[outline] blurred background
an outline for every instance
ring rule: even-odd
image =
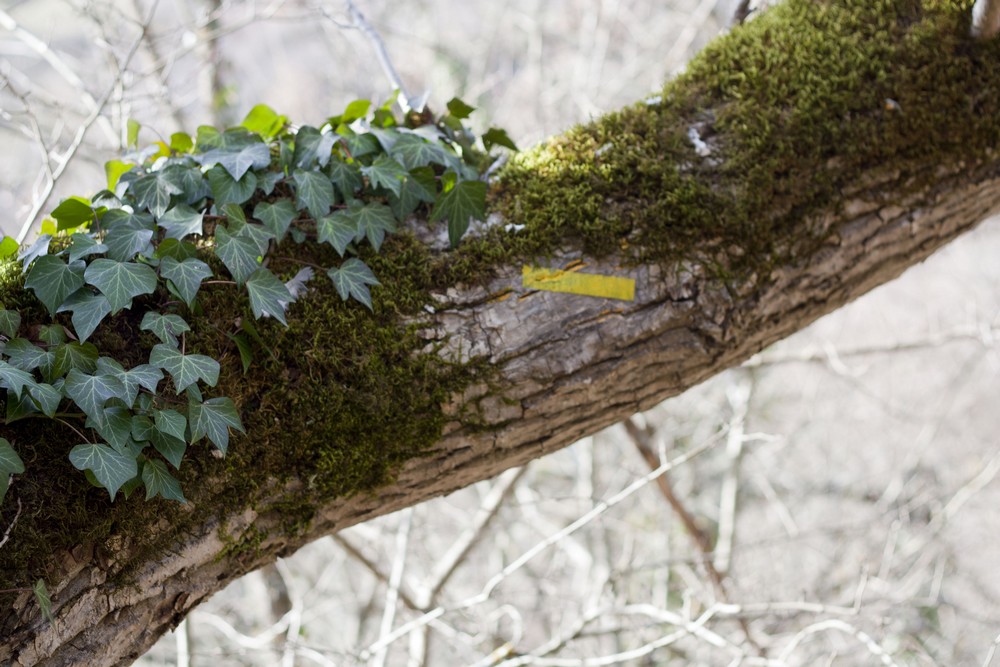
[[[1000,447],[1000,357],[1000,231],[988,222],[898,279],[734,369],[631,420],[491,481],[317,541],[290,558],[242,578],[201,607],[137,663],[144,666],[229,666],[674,665],[1000,665]],[[5,234],[33,239],[42,217],[66,195],[94,193],[104,181],[103,164],[122,151],[128,118],[142,123],[141,144],[207,124],[236,124],[255,103],[264,102],[301,124],[318,124],[356,98],[386,99],[393,91],[366,26],[376,30],[408,93],[438,110],[455,95],[478,107],[473,124],[504,127],[522,148],[615,107],[649,96],[703,44],[729,27],[737,2],[681,0],[415,0],[399,2],[322,0],[10,0],[0,2],[0,224]],[[661,475],[663,462],[690,456]]]

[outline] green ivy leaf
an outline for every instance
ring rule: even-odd
[[[106,233],[104,242],[107,247],[106,256],[111,260],[123,262],[132,260],[138,254],[146,251],[154,234],[154,230],[139,226],[141,222],[134,223],[123,223],[115,226]]]
[[[0,259],[5,259],[16,255],[20,247],[20,246],[15,238],[10,236],[3,236],[3,238],[0,242]]]
[[[447,108],[450,114],[454,117],[461,120],[467,119],[472,112],[475,111],[475,107],[469,105],[457,97],[454,97],[446,103]]]
[[[354,163],[348,163],[338,158],[332,159],[327,167],[326,172],[341,194],[343,199],[348,201],[354,198],[357,191],[363,187],[364,183],[362,173],[360,167]]]
[[[95,213],[89,201],[80,197],[73,196],[63,200],[50,214],[57,221],[57,230],[60,231],[73,228],[93,221],[95,217]]]
[[[10,475],[15,474],[22,474],[25,470],[23,462],[10,443],[4,438],[0,437],[0,505],[2,503],[9,485]]]
[[[66,392],[83,411],[87,416],[96,421],[102,419],[104,404],[112,398],[122,398],[125,394],[125,388],[123,384],[118,378],[108,375],[87,375],[75,368],[70,370],[66,377],[64,388]]]
[[[189,324],[177,314],[163,314],[150,311],[145,313],[140,324],[140,329],[151,331],[164,343],[174,347],[178,347],[178,336],[190,330]]]
[[[260,255],[264,255],[267,251],[270,243],[275,237],[270,230],[261,224],[253,223],[245,223],[239,231],[238,235],[249,239],[253,241]]]
[[[146,488],[146,501],[158,495],[166,499],[178,501],[183,504],[187,503],[181,489],[180,484],[168,471],[166,465],[161,461],[151,459],[144,461],[142,469],[142,480]]]
[[[84,267],[83,262],[77,262],[67,265],[61,258],[51,255],[46,255],[37,259],[32,266],[25,282],[25,287],[32,289],[37,297],[46,307],[51,315],[55,314],[57,308],[64,302],[67,297],[81,287],[84,283]]]
[[[70,452],[69,457],[72,464],[79,470],[90,470],[101,485],[109,491],[112,501],[121,486],[137,475],[138,469],[136,461],[134,457],[119,452],[106,445],[88,443],[75,446]]]
[[[52,325],[42,325],[39,329],[38,338],[50,345],[59,345],[67,341],[66,330],[60,325],[54,324]]]
[[[253,217],[263,223],[279,242],[283,240],[292,221],[298,215],[295,206],[289,199],[283,198],[273,202],[261,202],[257,204],[253,212]]]
[[[184,440],[172,436],[154,428],[150,439],[153,445],[176,469],[180,468],[187,445]]]
[[[341,115],[332,117],[327,120],[332,127],[336,127],[342,124],[349,124],[355,120],[366,117],[371,107],[371,100],[360,99],[350,102]]]
[[[194,146],[192,138],[187,134],[183,132],[176,132],[170,135],[169,147],[176,153],[190,153]]]
[[[131,307],[133,299],[138,296],[155,292],[157,278],[156,274],[149,266],[132,262],[120,262],[109,259],[97,259],[90,263],[85,272],[86,281],[102,292],[106,297],[114,314],[125,308]]]
[[[264,104],[258,104],[252,108],[240,125],[251,132],[259,134],[265,139],[269,139],[279,134],[288,122],[287,116],[277,114],[273,109]]]
[[[267,269],[259,269],[247,280],[246,285],[250,298],[251,308],[257,320],[266,315],[273,317],[287,327],[287,321],[285,315],[285,307],[295,299],[286,286],[280,281]]]
[[[122,175],[132,170],[136,165],[115,159],[105,162],[105,171],[108,190],[115,190]]]
[[[348,213],[356,222],[359,235],[367,236],[374,249],[378,252],[386,234],[396,232],[396,221],[389,206],[376,202],[371,202],[361,206],[353,206],[348,209]]]
[[[203,280],[213,275],[209,266],[201,260],[190,258],[179,261],[172,257],[163,257],[160,263],[160,273],[163,278],[171,282],[181,297],[191,307]]]
[[[351,296],[372,310],[372,302],[368,285],[381,285],[366,264],[357,258],[349,258],[340,267],[332,268],[327,272],[341,298],[345,301]]]
[[[194,164],[190,164],[184,163],[171,164],[162,170],[162,177],[177,187],[180,191],[175,197],[175,201],[188,205],[192,205],[210,196],[211,190],[200,168]]]
[[[110,446],[120,453],[128,455],[132,453],[133,441],[131,437],[131,423],[132,415],[131,411],[120,406],[105,407],[98,419],[88,418],[87,426],[95,429]]]
[[[284,177],[283,171],[266,171],[266,172],[257,172],[258,180],[258,189],[265,195],[271,195],[275,187]]]
[[[372,185],[382,187],[398,196],[402,186],[402,181],[408,177],[408,172],[394,159],[387,155],[379,155],[370,166],[361,168],[362,172],[367,176]]]
[[[246,374],[253,360],[253,353],[249,342],[243,334],[235,334],[227,333],[226,336],[236,344],[240,356],[244,374]]]
[[[172,377],[177,394],[182,392],[189,386],[201,380],[210,386],[215,386],[218,380],[219,370],[219,363],[210,357],[195,354],[185,355],[178,350],[165,344],[157,344],[151,352],[150,359],[151,364],[165,370]]]
[[[519,149],[503,128],[490,127],[482,136],[484,146],[487,152],[495,145],[499,145],[514,151],[518,151]]]
[[[97,361],[97,374],[102,375],[109,375],[117,378],[124,385],[124,392],[121,398],[129,406],[134,405],[140,386],[148,390],[151,394],[155,394],[158,384],[163,378],[163,374],[161,370],[149,364],[142,364],[127,371],[116,361],[107,357],[100,357]]]
[[[392,211],[397,220],[403,221],[414,212],[421,202],[434,203],[437,186],[433,170],[428,166],[411,170],[409,177],[404,180],[399,195],[390,195],[389,200]]]
[[[232,428],[240,432],[245,433],[239,414],[231,399],[224,397],[208,399],[202,403],[190,402],[188,412],[191,428],[191,442],[196,442],[205,436],[225,455],[227,451],[229,440],[229,429]]]
[[[156,248],[155,257],[159,259],[169,257],[181,262],[187,259],[196,258],[198,253],[197,248],[194,244],[186,241],[180,241],[176,239],[163,239]]]
[[[69,260],[72,262],[92,254],[97,254],[106,252],[109,248],[104,244],[98,242],[92,235],[88,234],[76,233],[71,236],[71,241],[69,247]]]
[[[220,209],[227,203],[243,204],[252,196],[257,184],[257,178],[252,171],[244,174],[242,178],[235,180],[222,166],[214,166],[206,173],[216,207]]]
[[[186,204],[179,204],[166,212],[158,221],[158,225],[165,230],[166,238],[181,240],[190,235],[203,235],[203,213],[196,211]]]
[[[75,369],[84,373],[93,373],[97,367],[98,350],[92,343],[86,343],[70,342],[61,344],[56,348],[52,374],[56,378],[61,377],[71,370]]]
[[[157,218],[161,217],[169,207],[171,195],[181,194],[181,189],[164,177],[161,171],[141,176],[131,183],[128,188],[128,192],[134,195],[140,208],[147,209]]]
[[[140,442],[150,441],[155,430],[152,419],[144,415],[134,415],[132,418],[132,425],[131,436],[135,441]]]
[[[0,333],[12,339],[16,335],[21,323],[21,317],[18,311],[2,309],[0,309]]]
[[[166,435],[182,440],[184,440],[187,426],[187,419],[181,414],[174,410],[156,410],[154,413],[154,423],[157,430]]]
[[[225,169],[235,181],[240,181],[250,169],[261,169],[270,165],[270,151],[268,145],[262,142],[258,142],[243,146],[214,149],[198,156],[198,160],[206,167],[218,165]]]
[[[36,368],[47,366],[50,370],[54,360],[54,353],[39,348],[24,338],[12,338],[7,343],[2,353],[8,357],[8,363],[18,369],[30,372]]]
[[[307,209],[310,215],[315,219],[319,219],[327,214],[335,200],[335,195],[331,181],[324,173],[297,169],[293,174],[293,178],[296,184],[296,206],[300,209]]]
[[[355,134],[342,135],[341,139],[346,145],[349,153],[352,158],[357,159],[377,152],[381,149],[379,143],[374,135],[366,133],[362,134]]]
[[[39,606],[42,616],[50,623],[54,623],[54,619],[51,608],[51,600],[43,579],[38,579],[32,589],[35,599]]]
[[[315,128],[308,126],[302,126],[295,135],[295,147],[293,161],[296,167],[309,169],[317,161],[321,167],[326,166],[330,159],[333,147],[336,140],[335,135],[328,133],[324,134]]]
[[[258,259],[259,253],[256,245],[251,238],[239,235],[233,235],[221,226],[216,229],[216,253],[222,261],[236,282],[241,285],[260,267]]]
[[[416,134],[401,134],[394,144],[390,153],[395,158],[408,170],[434,164],[445,164],[447,159],[443,145],[437,142],[428,141]]]
[[[35,404],[48,417],[54,417],[63,398],[62,394],[50,384],[44,383],[37,383],[28,387],[28,391]]]
[[[6,388],[12,392],[18,397],[22,395],[25,385],[30,386],[35,383],[34,379],[30,374],[11,365],[4,361],[0,361],[0,387]]]
[[[457,247],[460,240],[468,228],[472,218],[480,220],[485,219],[485,201],[487,189],[486,183],[479,181],[463,181],[458,183],[438,200],[431,214],[431,221],[447,219],[449,238],[452,248]]]
[[[23,270],[26,272],[30,264],[38,258],[47,254],[49,245],[52,239],[52,235],[43,233],[39,237],[32,245],[27,248],[20,251],[17,257],[18,261],[21,261]]]
[[[105,317],[111,313],[111,307],[105,295],[93,293],[90,288],[84,287],[75,292],[58,308],[56,312],[72,311],[71,320],[77,336],[81,342],[86,341]]]
[[[337,210],[332,215],[317,220],[318,241],[322,243],[326,242],[333,246],[342,258],[348,245],[353,242],[358,233],[358,223],[346,210]]]

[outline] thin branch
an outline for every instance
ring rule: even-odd
[[[368,570],[377,580],[388,585],[390,576],[383,572],[375,562],[371,560],[355,545],[345,536],[339,533],[331,536],[332,540],[338,544],[348,555]],[[407,592],[401,584],[398,590],[399,600],[411,610],[419,612],[424,611],[424,607],[417,603],[414,597]]]
[[[0,542],[0,549],[4,546],[9,539],[10,535],[18,520],[22,511],[22,502],[19,496],[17,502],[17,510],[12,520],[6,529]]]
[[[412,524],[413,508],[409,507],[402,512],[401,522],[396,534],[396,551],[390,576],[379,634],[380,638],[385,637],[390,634],[394,620],[399,598],[399,593],[406,561],[409,542],[409,532]],[[388,643],[376,652],[373,662],[374,667],[384,667],[387,655]]]

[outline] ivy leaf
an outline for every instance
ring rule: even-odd
[[[461,120],[467,119],[472,112],[475,111],[475,107],[469,105],[462,100],[456,97],[455,97],[446,103],[449,113],[454,117]]]
[[[282,198],[272,203],[268,202],[261,202],[257,204],[253,212],[253,217],[262,222],[274,235],[279,242],[283,240],[291,223],[295,218],[297,214],[295,206],[289,199]]]
[[[370,166],[361,168],[362,172],[366,175],[373,186],[380,186],[398,196],[402,185],[402,181],[407,178],[408,172],[392,157],[383,154],[378,156]]]
[[[73,262],[91,254],[99,254],[107,251],[108,247],[104,244],[98,242],[91,234],[86,234],[76,233],[71,236],[71,241],[69,247],[69,260]]]
[[[145,442],[151,440],[153,434],[155,430],[152,420],[148,417],[144,415],[134,415],[131,420],[132,424],[131,433],[131,437],[138,442]]]
[[[158,495],[166,499],[178,501],[183,504],[187,503],[181,489],[180,484],[168,471],[166,466],[162,461],[150,459],[143,462],[142,475],[142,480],[146,488],[146,501]]]
[[[264,195],[270,195],[273,191],[278,182],[280,182],[284,177],[284,173],[281,171],[267,171],[265,172],[258,172],[258,187]]]
[[[42,383],[37,383],[28,387],[28,391],[38,408],[48,417],[54,417],[63,398],[62,394],[50,384]]]
[[[479,181],[462,181],[457,184],[437,201],[431,214],[431,220],[436,221],[444,218],[448,219],[448,230],[450,243],[453,248],[457,246],[461,238],[469,227],[470,219],[474,218],[480,220],[485,219],[485,201],[487,189],[486,183]]]
[[[187,134],[183,132],[176,132],[171,134],[169,143],[171,150],[177,153],[190,153],[194,146],[192,138]]]
[[[288,122],[287,116],[277,114],[275,111],[265,104],[259,104],[254,106],[241,123],[241,126],[252,132],[259,134],[266,140],[278,134]]]
[[[111,313],[111,305],[103,294],[96,294],[88,288],[84,287],[75,292],[58,308],[56,312],[72,311],[71,320],[78,338],[81,342],[85,342],[104,318]]]
[[[138,223],[133,223],[116,225],[106,233],[104,241],[107,248],[106,254],[109,259],[122,262],[131,260],[139,253],[143,253],[149,246],[155,231],[142,226]]]
[[[408,170],[433,164],[445,164],[446,160],[444,147],[440,143],[429,141],[415,134],[402,134],[396,141],[389,153],[400,162]]]
[[[33,385],[35,383],[34,379],[30,374],[11,365],[4,361],[0,361],[0,387],[4,387],[12,392],[18,397],[22,395],[24,387]]]
[[[249,239],[253,241],[260,255],[265,254],[269,246],[270,241],[276,237],[269,229],[262,225],[255,223],[245,223],[239,231],[238,235]]]
[[[14,338],[7,342],[3,352],[8,358],[8,363],[16,368],[29,372],[36,368],[45,365],[51,366],[54,357],[53,353],[40,348],[23,338]]]
[[[0,309],[0,333],[12,339],[16,335],[21,323],[21,317],[18,311],[2,309]]]
[[[241,285],[260,267],[258,260],[259,253],[256,245],[252,239],[241,235],[233,235],[221,226],[216,229],[216,252],[236,282]]]
[[[169,257],[181,262],[188,259],[197,257],[197,247],[192,243],[175,239],[163,239],[156,248],[155,257],[159,259]]]
[[[296,184],[296,206],[300,209],[307,209],[312,217],[317,220],[327,214],[335,199],[335,195],[331,181],[324,173],[297,169],[293,174],[293,178]]]
[[[44,256],[48,253],[48,247],[53,237],[49,234],[42,234],[32,245],[20,252],[17,257],[18,261],[21,261],[23,270],[26,271],[33,261],[39,257]]]
[[[170,281],[190,308],[203,280],[212,276],[212,271],[206,263],[198,259],[190,258],[179,261],[172,257],[163,257],[160,263],[160,273],[163,278]]]
[[[247,280],[246,285],[250,298],[251,307],[255,317],[259,319],[264,316],[272,316],[287,327],[287,321],[285,315],[285,305],[295,300],[289,289],[267,269],[259,269]]]
[[[149,266],[132,262],[120,262],[109,259],[97,259],[90,263],[85,272],[85,277],[88,283],[94,286],[106,296],[114,314],[125,308],[131,307],[132,301],[135,297],[155,291],[157,278],[156,274]]]
[[[46,307],[51,315],[55,314],[57,308],[64,302],[67,297],[81,287],[84,283],[84,269],[83,262],[77,262],[67,265],[61,258],[51,255],[46,255],[37,259],[32,266],[25,282],[25,287],[32,289],[37,297]]]
[[[74,368],[69,371],[64,387],[65,391],[84,412],[91,419],[98,421],[103,417],[103,409],[106,402],[112,398],[125,396],[125,388],[123,384],[118,378],[108,375],[87,375]]]
[[[363,134],[349,134],[340,138],[346,146],[351,157],[355,159],[366,156],[379,151],[380,146],[378,140],[371,134],[365,133]]]
[[[67,341],[66,330],[60,325],[54,324],[52,325],[42,325],[39,329],[38,338],[50,345],[59,345]]]
[[[490,127],[482,136],[484,146],[487,152],[495,145],[499,145],[514,151],[518,151],[519,149],[503,128]]]
[[[156,410],[154,413],[154,423],[157,430],[164,434],[181,440],[185,440],[185,434],[187,426],[187,420],[183,415],[174,410]]]
[[[190,331],[190,327],[184,319],[175,314],[161,314],[153,311],[145,312],[139,329],[151,331],[164,343],[174,347],[178,345],[177,337],[185,332]]]
[[[51,216],[57,221],[57,230],[60,231],[73,228],[93,221],[95,217],[94,211],[89,201],[79,197],[73,196],[61,201],[59,205],[51,212]]]
[[[176,469],[180,468],[187,445],[184,440],[172,436],[154,428],[150,439],[154,446]]]
[[[392,233],[396,231],[396,221],[389,206],[376,202],[372,202],[359,207],[351,207],[348,213],[356,222],[359,235],[364,234],[377,252],[380,248],[386,233]]]
[[[87,425],[95,429],[108,444],[118,452],[126,455],[132,452],[131,424],[132,412],[118,405],[105,408],[98,419],[88,419]]]
[[[44,581],[40,577],[34,585],[32,589],[35,599],[38,604],[43,617],[50,623],[54,623],[54,619],[51,608],[51,600]]]
[[[431,203],[435,202],[435,195],[437,187],[433,170],[429,167],[423,167],[412,170],[407,178],[403,182],[398,196],[390,194],[389,201],[393,213],[397,220],[404,220],[415,211],[421,202]]]
[[[342,258],[348,245],[353,242],[358,233],[358,222],[345,210],[338,210],[331,215],[317,220],[318,239],[321,243],[326,242],[333,246]]]
[[[85,343],[71,342],[59,345],[55,351],[55,355],[52,373],[54,377],[58,378],[75,369],[84,373],[93,373],[97,367],[97,361],[99,354],[97,349],[93,344]]]
[[[36,405],[28,393],[19,398],[11,393],[6,391],[6,401],[5,420],[7,424],[11,424],[16,421],[31,415],[35,415],[39,412]]]
[[[131,183],[128,188],[128,192],[134,195],[140,208],[147,209],[157,218],[161,217],[169,207],[171,195],[181,194],[181,189],[168,179],[163,177],[162,171],[141,176]]]
[[[228,203],[242,204],[249,200],[256,188],[257,180],[254,172],[246,172],[240,180],[235,180],[223,167],[216,165],[206,173],[216,207],[220,209]]]
[[[72,464],[79,470],[90,470],[99,483],[107,489],[113,501],[118,490],[138,473],[136,459],[129,455],[123,454],[106,445],[89,443],[75,446],[70,452],[69,457]]]
[[[184,355],[180,351],[165,344],[157,344],[151,352],[150,359],[151,364],[163,369],[172,377],[177,394],[183,392],[187,387],[196,383],[200,380],[213,387],[218,381],[219,369],[219,363],[208,356],[194,354]]]
[[[338,268],[332,268],[327,272],[341,298],[345,301],[351,296],[372,310],[372,306],[369,285],[381,285],[366,264],[357,258],[349,258]]]
[[[196,211],[186,204],[180,204],[167,211],[158,221],[158,225],[165,230],[165,237],[180,240],[191,234],[203,235],[203,213]]]
[[[231,147],[214,149],[202,154],[197,158],[203,166],[209,167],[217,164],[226,170],[234,180],[239,181],[251,169],[261,169],[270,165],[271,160],[269,147],[263,141],[240,147]]]
[[[0,437],[0,504],[2,504],[5,494],[9,486],[10,475],[15,474],[22,474],[25,470],[23,462],[11,445],[5,438]]]
[[[317,161],[321,167],[326,166],[331,157],[332,149],[336,140],[335,136],[329,133],[323,134],[315,128],[308,126],[302,126],[295,135],[295,148],[293,160],[296,167],[305,168],[311,167],[313,163]]]
[[[243,373],[246,374],[253,360],[253,353],[249,342],[243,334],[234,334],[226,333],[227,337],[235,343],[239,352],[243,369]]]
[[[340,192],[344,200],[349,200],[353,198],[358,190],[362,188],[364,184],[361,170],[355,163],[348,163],[338,158],[334,158],[330,162],[326,170],[332,181]]]
[[[185,164],[172,164],[162,169],[162,178],[166,179],[181,191],[174,198],[181,204],[192,205],[201,200],[211,196],[211,191],[203,173],[197,166]]]
[[[229,428],[245,433],[239,414],[231,399],[223,397],[206,400],[202,403],[190,402],[188,411],[191,427],[191,442],[196,442],[205,436],[225,455],[229,441]]]
[[[148,364],[139,365],[127,372],[116,360],[106,357],[100,357],[97,361],[97,374],[113,376],[120,380],[125,388],[121,398],[127,405],[132,406],[135,402],[140,385],[151,393],[155,393],[159,382],[164,377],[161,370]]]

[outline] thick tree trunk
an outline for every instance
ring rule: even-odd
[[[454,490],[546,454],[699,383],[897,275],[994,212],[1000,205],[1000,163],[989,148],[997,145],[997,132],[981,128],[975,139],[990,143],[968,152],[968,136],[950,126],[940,137],[929,137],[904,126],[885,130],[896,158],[883,160],[841,149],[842,136],[824,130],[812,145],[793,145],[792,152],[814,152],[818,171],[805,174],[806,182],[823,174],[832,186],[801,200],[790,199],[780,186],[753,211],[762,220],[795,220],[793,229],[777,224],[767,246],[779,249],[757,268],[724,271],[741,256],[727,245],[718,264],[706,260],[706,253],[636,263],[634,249],[650,239],[632,232],[628,253],[595,259],[571,240],[544,261],[551,267],[634,279],[634,300],[616,300],[523,287],[522,261],[511,261],[477,284],[456,285],[437,293],[437,307],[407,319],[428,340],[428,352],[453,363],[477,360],[486,371],[445,405],[447,420],[431,448],[395,467],[390,481],[369,492],[334,495],[315,502],[306,520],[289,526],[289,506],[305,498],[316,480],[305,476],[257,478],[252,503],[210,511],[192,525],[170,519],[151,523],[141,534],[114,532],[94,543],[82,534],[75,548],[58,552],[46,570],[57,623],[43,621],[30,593],[21,593],[0,615],[0,665],[117,665],[130,663],[193,607],[243,573],[262,566],[320,536]],[[907,91],[900,82],[914,77],[910,71],[888,81],[830,82],[828,122],[838,127],[862,121],[830,100],[858,96],[861,87],[878,87],[872,99],[893,101],[871,112],[878,122],[895,123],[900,112],[915,123],[937,124],[958,113],[970,126],[989,105],[975,87],[983,84],[980,58],[956,36],[968,29],[951,12],[933,24],[953,40],[925,58],[951,63],[927,75],[943,89],[953,84],[968,91],[969,104],[923,119],[937,92],[922,87]],[[678,109],[666,109],[654,121],[696,131],[687,148],[700,167],[681,166],[700,180],[720,179],[728,159],[724,118],[731,103],[723,86],[707,79],[708,65],[694,68],[685,84],[692,95]],[[795,39],[804,39],[797,23],[808,1],[734,37],[782,52],[776,33],[787,21]],[[208,470],[190,512],[202,511],[225,493],[232,470]],[[612,180],[606,187],[633,193],[606,204],[609,209],[655,208],[634,183]],[[506,183],[504,212],[517,223],[518,203],[534,206],[515,178]],[[900,2],[900,14],[886,20],[912,31],[925,19],[918,3]],[[720,180],[718,187],[738,203],[756,194],[762,184]],[[711,52],[705,62],[725,65],[724,76],[745,76],[739,65]],[[25,524],[45,521],[44,509],[36,508],[19,519]],[[704,247],[718,246],[714,230],[705,229]],[[825,71],[815,62],[803,64],[822,79]],[[580,143],[589,137],[586,129],[565,141]],[[966,58],[974,75],[953,66]],[[799,128],[788,125],[778,130],[790,136]],[[779,117],[795,116],[787,108],[775,110]],[[837,45],[852,34],[830,36]],[[519,178],[532,175],[530,160]],[[823,44],[813,45],[823,63]],[[986,82],[1000,84],[990,69]],[[547,178],[544,166],[537,166],[539,179]],[[772,130],[750,128],[749,136]]]

